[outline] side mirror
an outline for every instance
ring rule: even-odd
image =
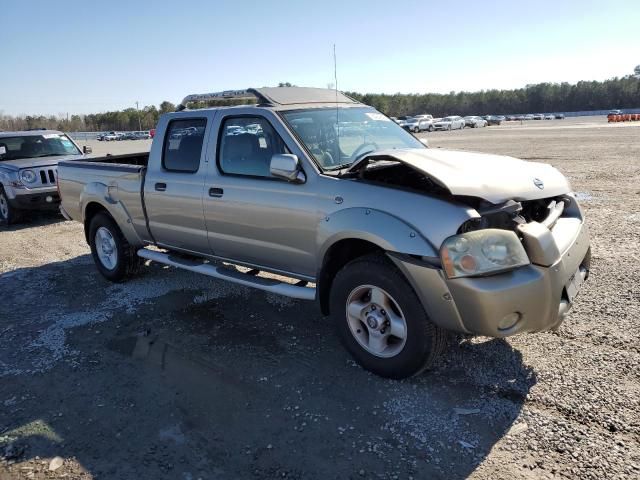
[[[304,183],[306,180],[305,174],[301,171],[298,157],[293,154],[275,154],[271,157],[270,166],[270,172],[273,177],[279,178],[294,183]]]
[[[82,150],[84,154],[91,154],[92,152],[92,147],[90,146],[85,145]]]
[[[429,147],[428,139],[426,138],[421,138],[420,141],[424,146],[425,144],[425,147]]]

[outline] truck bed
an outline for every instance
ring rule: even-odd
[[[140,153],[89,158],[81,161],[65,161],[59,163],[58,172],[58,184],[61,197],[61,209],[66,216],[78,221],[83,221],[89,198],[93,196],[114,205],[114,211],[121,212],[123,218],[118,218],[123,224],[131,226],[139,237],[144,239],[148,238],[142,192],[149,156],[148,152]]]

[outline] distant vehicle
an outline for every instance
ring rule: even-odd
[[[137,131],[132,133],[134,133],[134,139],[138,140],[145,139],[150,139],[152,138],[149,131]]]
[[[405,129],[412,132],[417,133],[421,131],[434,131],[433,121],[432,119],[422,118],[415,118],[415,117],[405,121],[402,126]]]
[[[613,109],[615,110],[610,110],[608,113],[608,115],[618,115],[623,113],[623,111],[619,109]]]
[[[441,119],[433,123],[434,130],[441,130],[464,129],[465,127],[465,119],[459,116],[449,116]]]
[[[489,115],[484,117],[485,121],[486,121],[488,126],[497,125],[501,125],[502,121],[506,118],[502,116],[493,116]]]
[[[506,117],[506,120],[509,121],[513,121],[517,120],[517,117],[513,115],[510,115]]]
[[[394,116],[390,117],[389,118],[396,123],[399,123],[399,121],[397,117],[392,117]]]
[[[528,120],[527,116],[523,115],[519,115],[515,117],[516,122],[517,121],[521,121]]]
[[[477,116],[468,116],[464,117],[466,127],[475,128],[482,127],[486,127],[488,124],[487,120],[481,117]]]
[[[136,138],[136,133],[138,132],[131,131],[130,132],[126,132],[122,133],[121,140],[135,140]]]
[[[121,134],[118,133],[114,131],[110,131],[112,132],[108,132],[104,133],[101,140],[104,141],[113,141],[121,139]]]
[[[543,120],[544,118],[544,114],[538,113],[533,115],[533,120]]]
[[[421,115],[416,115],[412,118],[424,119],[431,120],[433,120],[433,116],[429,114],[419,114]]]
[[[557,113],[556,115],[555,113],[555,119],[565,119],[565,115],[561,113]]]
[[[67,160],[86,159],[83,154],[91,153],[91,148],[86,146],[82,149],[68,136],[62,132],[49,130],[31,131],[5,132],[0,133],[0,224],[11,224],[19,222],[27,211],[40,210],[57,210],[60,202],[57,186],[58,173],[57,168],[59,160]]]
[[[534,119],[534,115],[532,114],[528,114],[524,116],[524,120],[532,120]]]
[[[547,114],[545,115],[544,116],[544,120],[554,120],[555,118],[555,116],[551,114]]]

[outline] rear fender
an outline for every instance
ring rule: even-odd
[[[117,199],[117,186],[113,185],[109,186],[103,183],[97,182],[93,182],[86,185],[80,196],[80,206],[83,213],[83,223],[86,223],[86,210],[88,205],[92,203],[97,203],[103,207],[115,221],[130,245],[136,246],[140,246],[144,244],[143,240],[139,237],[134,228],[131,216],[122,202]]]

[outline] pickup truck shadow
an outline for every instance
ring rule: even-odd
[[[13,306],[0,306],[0,378],[0,430],[0,460],[4,446],[15,465],[3,466],[9,478],[21,478],[30,467],[37,473],[48,469],[48,459],[57,455],[69,459],[55,474],[76,475],[83,470],[99,478],[305,478],[465,478],[473,472],[512,428],[537,377],[522,361],[521,354],[506,340],[453,340],[447,353],[432,371],[405,381],[387,381],[360,369],[340,346],[329,320],[321,316],[313,303],[289,300],[156,265],[149,266],[140,277],[122,286],[104,282],[86,257],[0,275],[0,287],[15,301]],[[23,294],[38,284],[38,302]],[[42,279],[53,279],[43,288]]]

